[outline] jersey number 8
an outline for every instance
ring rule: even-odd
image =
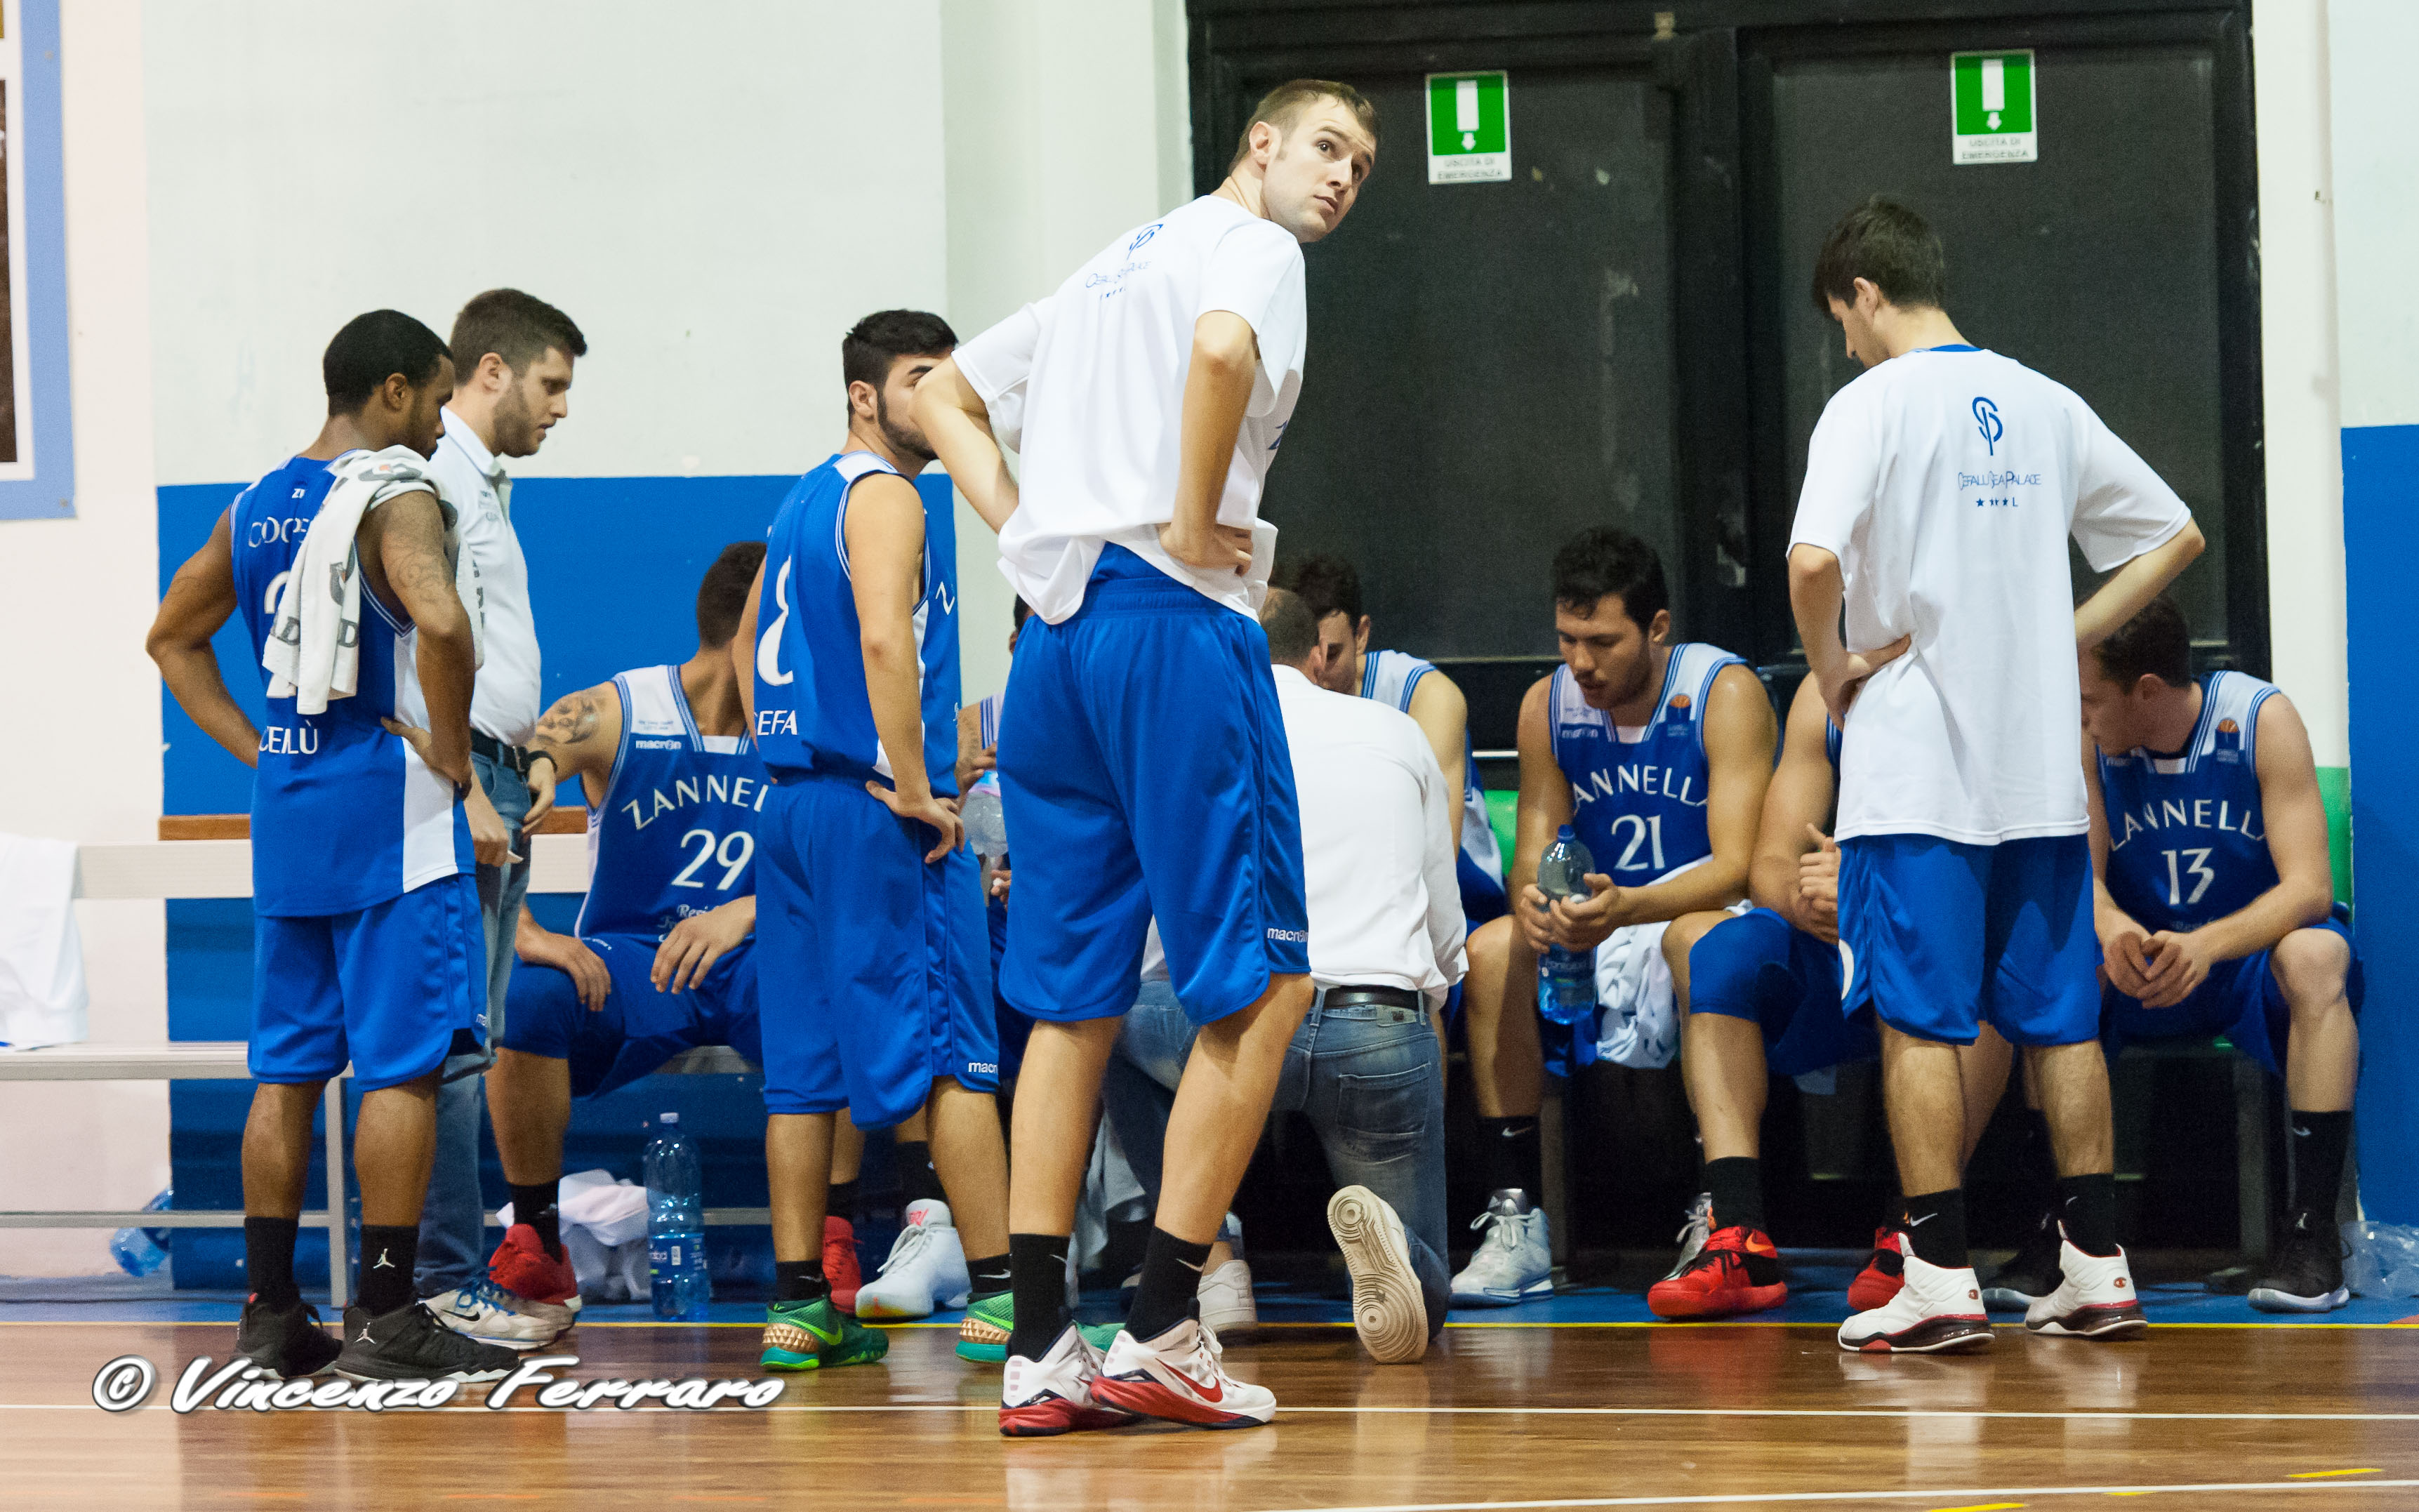
[[[694,875],[711,860],[726,869],[716,890],[730,890],[752,857],[753,835],[744,830],[732,832],[718,839],[711,830],[697,827],[684,835],[679,842],[686,848],[692,841],[701,842],[697,853],[671,881],[674,887],[702,887],[708,885]]]

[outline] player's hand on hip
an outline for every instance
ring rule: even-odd
[[[870,780],[865,789],[900,818],[923,824],[939,833],[939,842],[923,856],[927,863],[938,862],[963,843],[963,825],[954,802],[932,795],[929,790],[917,796],[911,797]]]
[[[451,781],[458,788],[478,789],[475,775],[466,754],[455,765],[450,766],[440,760],[433,734],[427,730],[405,724],[390,717],[381,717],[380,723],[387,732],[405,741],[431,771]]]
[[[1583,877],[1592,893],[1588,899],[1558,899],[1551,905],[1549,931],[1553,943],[1579,954],[1592,950],[1619,927],[1622,891],[1608,875],[1590,873]]]
[[[600,1011],[611,991],[611,974],[591,947],[576,936],[547,933],[531,940],[527,947],[516,949],[521,960],[531,964],[548,966],[562,971],[570,978],[583,1008],[592,1012]]]
[[[651,969],[651,980],[657,991],[674,995],[698,985],[721,957],[738,946],[750,933],[749,919],[740,918],[740,911],[727,905],[682,918],[658,945]]]
[[[1253,533],[1249,528],[1213,524],[1205,535],[1194,535],[1175,522],[1158,527],[1159,542],[1173,559],[1204,571],[1229,570],[1240,573],[1249,570],[1252,560]]]
[[[521,858],[513,849],[513,831],[495,809],[481,786],[473,781],[464,796],[475,860],[483,867],[499,868],[518,862]]]
[[[2214,963],[2209,946],[2197,932],[2162,932],[2149,936],[2148,947],[2149,965],[2147,981],[2149,991],[2140,998],[2146,1009],[2165,1009],[2179,1006],[2203,983]]]
[[[1832,722],[1843,729],[1848,711],[1867,680],[1883,667],[1903,656],[1911,647],[1911,636],[1903,636],[1885,646],[1863,652],[1847,652],[1835,663],[1812,670]]]

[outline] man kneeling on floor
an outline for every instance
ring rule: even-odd
[[[1351,1273],[1354,1323],[1363,1344],[1380,1364],[1418,1361],[1444,1326],[1450,1284],[1446,1255],[1442,1057],[1432,1017],[1464,970],[1464,927],[1454,830],[1459,786],[1445,778],[1417,723],[1392,706],[1323,689],[1317,623],[1298,594],[1271,588],[1261,610],[1302,819],[1311,974],[1318,995],[1287,1052],[1272,1111],[1301,1111],[1312,1120],[1340,1187],[1329,1201],[1329,1222]],[[1155,1206],[1168,1111],[1195,1032],[1162,981],[1129,1012],[1104,1082],[1104,1098],[1122,1147]]]

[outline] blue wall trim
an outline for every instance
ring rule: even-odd
[[[2413,752],[2419,752],[2419,696],[2414,696],[2407,651],[2413,625],[2419,625],[2419,583],[2410,565],[2419,554],[2419,425],[2345,428],[2342,433],[2353,853],[2358,938],[2369,991],[2361,1026],[2363,1063],[2357,1107],[2362,1197],[2369,1218],[2398,1224],[2419,1224],[2419,1021],[2409,1012],[2419,980],[2419,787],[2411,780]]]

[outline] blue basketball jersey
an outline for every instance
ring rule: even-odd
[[[382,717],[424,729],[429,719],[416,672],[416,634],[408,619],[388,609],[362,584],[356,691],[313,717],[299,716],[294,697],[269,699],[260,736],[251,822],[254,912],[265,917],[312,917],[358,912],[444,877],[475,872],[467,816],[451,781],[430,770],[406,742],[383,729]],[[228,513],[233,578],[257,674],[266,687],[273,678],[259,663],[278,606],[308,531],[334,481],[329,462],[296,456],[240,493]]]
[[[1464,809],[1457,870],[1467,911],[1490,917],[1501,912],[1504,897],[1502,858],[1468,733],[1465,728]],[[1364,656],[1361,696],[1390,704],[1408,715],[1414,691],[1423,678],[1436,671],[1434,664],[1401,652],[1379,649]]]
[[[625,671],[613,679],[623,713],[622,736],[602,799],[589,810],[591,881],[576,927],[579,935],[633,934],[661,939],[682,918],[754,893],[755,818],[766,794],[765,769],[746,736],[710,736],[700,733],[674,665]]]
[[[800,479],[785,499],[769,532],[755,663],[756,740],[763,763],[776,779],[810,773],[890,780],[893,767],[875,729],[865,678],[860,626],[854,599],[844,530],[848,500],[855,484],[869,473],[896,471],[871,453],[838,454]],[[928,518],[923,555],[923,595],[913,616],[920,663],[924,760],[932,792],[955,795],[956,723],[960,691],[954,557]]]
[[[2242,908],[2279,881],[2266,836],[2255,756],[2257,721],[2261,706],[2277,687],[2243,673],[2219,671],[2204,679],[2202,715],[2185,749],[2171,756],[2141,749],[2099,755],[2098,765],[2111,841],[2105,885],[2122,910],[2151,931],[2189,931]]]
[[[1571,785],[1574,826],[1592,853],[1596,870],[1623,887],[1641,886],[1712,853],[1705,814],[1711,782],[1703,734],[1703,715],[1712,685],[1723,668],[1745,664],[1738,656],[1706,643],[1689,642],[1672,647],[1654,717],[1635,740],[1624,739],[1608,712],[1589,707],[1566,667],[1554,670],[1548,693],[1552,756]]]

